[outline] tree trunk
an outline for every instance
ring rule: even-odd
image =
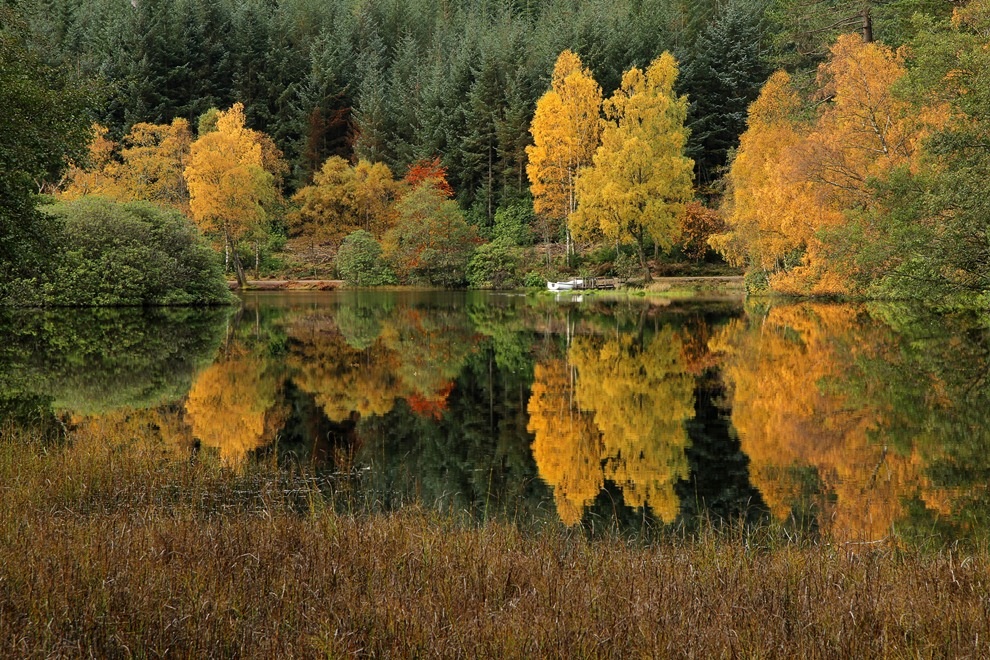
[[[647,263],[643,238],[637,238],[637,245],[641,263],[644,273],[644,282],[651,282],[653,278]]]
[[[243,267],[240,260],[229,233],[225,232],[226,241],[231,260],[234,266],[235,273],[237,280],[238,288],[244,289],[246,285],[246,278]]]
[[[254,274],[256,280],[260,279],[260,240],[257,240],[255,246],[255,263]]]
[[[869,43],[873,42],[873,30],[871,14],[868,6],[862,10],[862,36],[865,43]]]

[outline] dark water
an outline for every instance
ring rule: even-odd
[[[152,441],[181,460],[193,451],[236,469],[262,459],[324,475],[366,506],[388,509],[412,502],[528,522],[543,521],[633,531],[665,525],[693,526],[703,519],[769,521],[838,540],[939,544],[986,539],[990,509],[990,329],[975,316],[932,316],[905,307],[816,305],[758,307],[729,302],[656,304],[642,301],[572,300],[488,294],[343,292],[247,295],[240,310],[79,310],[7,312],[0,322],[0,414],[9,424],[30,425],[53,420],[70,432],[98,430],[110,442]]]

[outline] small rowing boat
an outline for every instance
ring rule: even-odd
[[[548,281],[547,286],[548,290],[557,292],[562,291],[567,291],[582,287],[585,282],[581,279],[573,279],[568,281],[552,282]]]

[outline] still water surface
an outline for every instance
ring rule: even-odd
[[[108,442],[148,442],[184,461],[194,452],[238,470],[259,459],[297,466],[334,479],[367,506],[389,509],[412,502],[516,520],[637,529],[667,524],[692,526],[703,518],[772,521],[837,540],[939,544],[986,539],[990,518],[990,330],[973,316],[928,316],[908,307],[805,304],[767,307],[730,302],[558,301],[546,297],[473,293],[354,292],[247,294],[240,309],[76,310],[8,312],[0,329],[0,415],[25,425],[43,415],[55,416],[70,431],[102,432]]]

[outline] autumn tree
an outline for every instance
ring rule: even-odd
[[[526,148],[529,161],[527,167],[534,203],[544,241],[548,243],[566,225],[567,219],[577,208],[578,202],[576,183],[579,169],[591,164],[602,130],[600,120],[602,97],[601,88],[576,54],[566,49],[559,56],[554,67],[550,89],[539,99],[530,128],[534,144]],[[567,228],[567,253],[570,254],[570,232]]]
[[[681,248],[684,254],[690,258],[701,261],[711,249],[708,238],[726,230],[724,220],[718,210],[706,206],[700,202],[694,201],[685,205],[685,213],[682,225],[681,242]]]
[[[912,166],[932,117],[927,113],[912,112],[910,105],[897,97],[893,88],[906,72],[901,56],[879,43],[866,43],[857,35],[844,35],[832,46],[830,59],[819,69],[819,93],[829,99],[810,121],[801,118],[804,105],[785,72],[774,73],[750,110],[749,127],[740,140],[740,148],[728,176],[732,193],[727,220],[730,231],[711,240],[732,262],[747,261],[751,271],[760,269],[772,288],[792,294],[844,294],[852,291],[857,274],[854,259],[847,261],[843,270],[830,253],[828,235],[846,231],[853,217],[876,207],[876,182],[885,180],[898,168]],[[882,233],[864,237],[863,244],[886,240]]]
[[[290,226],[295,231],[306,237],[314,244],[329,244],[334,248],[338,247],[343,238],[360,228],[355,198],[353,168],[342,158],[335,156],[326,159],[320,171],[316,173],[312,184],[301,189],[293,198],[293,202],[299,205],[298,209],[289,215]]]
[[[668,52],[650,63],[645,72],[637,68],[630,69],[623,77],[622,85],[605,104],[605,120],[601,144],[595,153],[593,166],[582,169],[576,185],[577,207],[570,219],[570,225],[576,236],[587,238],[598,236],[619,243],[634,243],[638,249],[641,265],[648,279],[650,275],[646,260],[645,246],[648,239],[664,249],[670,249],[679,234],[685,206],[693,197],[692,177],[693,161],[683,154],[688,132],[684,126],[688,100],[675,94],[674,85],[677,75],[677,63]]]
[[[446,168],[442,165],[439,156],[431,159],[420,159],[410,165],[402,181],[412,190],[424,182],[428,182],[437,188],[445,198],[454,198],[454,191],[448,181]]]
[[[749,110],[747,131],[740,137],[740,146],[732,165],[728,179],[730,187],[727,218],[728,231],[711,237],[710,243],[732,264],[749,268],[768,275],[797,265],[801,249],[810,238],[819,223],[818,218],[825,210],[816,206],[810,184],[800,178],[794,155],[807,130],[799,118],[802,102],[786,72],[780,71],[772,75]]]
[[[257,228],[267,217],[266,205],[276,198],[273,175],[264,169],[262,144],[258,132],[246,128],[242,104],[236,103],[227,111],[219,113],[216,130],[199,137],[193,144],[184,174],[190,195],[190,208],[192,216],[202,230],[220,232],[233,263],[239,285],[243,287],[247,281],[236,248],[239,240]]]
[[[381,238],[394,222],[394,203],[398,195],[399,187],[389,167],[383,163],[373,163],[360,159],[354,168],[354,200],[358,210],[358,220],[361,228],[377,238]]]
[[[401,281],[450,287],[462,284],[466,276],[466,267],[479,240],[475,228],[467,223],[462,212],[454,201],[445,198],[440,189],[425,182],[405,195],[397,204],[398,218],[394,227],[386,233],[382,241],[385,257]]]
[[[94,134],[89,146],[90,158],[85,168],[75,167],[71,168],[66,185],[60,195],[63,199],[74,199],[84,195],[97,194],[118,201],[147,201],[189,214],[189,198],[183,173],[192,143],[192,134],[187,120],[176,118],[170,125],[143,123],[135,124],[119,145],[109,139],[107,128],[94,124]]]
[[[335,252],[345,237],[358,230],[365,230],[380,239],[393,222],[395,200],[399,189],[390,169],[384,164],[361,160],[353,167],[337,155],[326,160],[312,184],[298,191],[292,200],[300,207],[289,215],[289,221],[294,231],[309,239],[311,245],[328,245]]]
[[[70,164],[65,180],[58,194],[61,199],[73,200],[85,195],[99,195],[116,198],[116,183],[114,170],[119,166],[116,161],[117,145],[108,135],[109,129],[95,122],[92,126],[92,135],[87,146],[88,155],[84,162]]]

